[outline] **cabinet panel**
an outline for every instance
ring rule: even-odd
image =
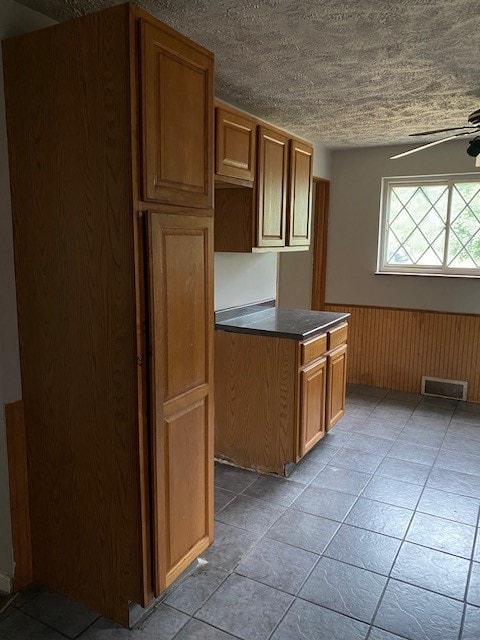
[[[326,358],[322,358],[321,360],[300,372],[301,421],[300,424],[300,455],[303,456],[325,435],[325,407],[326,385],[326,376],[327,362]]]
[[[344,414],[345,406],[346,377],[347,351],[347,345],[345,344],[330,353],[328,357],[327,392],[327,430],[331,428]]]
[[[209,470],[208,398],[204,397],[184,410],[165,418],[164,429],[163,457],[161,461],[161,473],[158,478],[169,489],[165,502],[165,524],[166,534],[165,538],[167,582],[171,582],[170,575],[185,557],[187,553],[202,541],[209,538],[208,514],[209,488],[208,478]],[[188,459],[188,472],[185,464]]]
[[[287,245],[292,246],[302,246],[310,244],[311,215],[312,205],[312,191],[313,181],[312,177],[313,165],[313,150],[310,145],[291,139],[290,146],[289,204]]]
[[[149,212],[147,228],[149,285],[148,300],[150,323],[152,439],[153,458],[152,465],[155,548],[154,552],[155,586],[157,593],[166,588],[196,556],[209,546],[213,538],[213,402],[212,398],[213,338],[213,221],[207,218]]]
[[[253,181],[255,169],[255,123],[253,118],[218,107],[216,111],[216,173],[220,175]]]
[[[213,207],[213,159],[211,151],[213,140],[213,56],[201,48],[166,27],[141,20],[142,104],[143,126],[143,179],[144,199],[163,203],[207,209]]]
[[[260,126],[258,138],[258,159],[256,192],[257,202],[257,247],[273,247],[285,245],[286,227],[287,176],[288,162],[288,138],[266,127]]]
[[[205,257],[206,244],[205,229],[171,229],[164,229],[160,240],[164,275],[168,274],[164,281],[165,293],[164,303],[162,307],[163,321],[166,328],[166,368],[164,380],[164,399],[167,401],[207,381],[208,376],[205,334],[208,320],[205,311],[206,280]]]

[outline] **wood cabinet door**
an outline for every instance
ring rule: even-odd
[[[312,202],[313,179],[312,175],[313,169],[313,148],[309,144],[292,139],[290,143],[289,201],[287,220],[287,246],[308,246],[310,242]]]
[[[326,358],[323,358],[314,364],[304,369],[300,373],[300,395],[301,401],[300,416],[300,456],[305,455],[325,434],[325,406],[327,362]]]
[[[149,212],[147,216],[148,295],[147,299],[150,334],[151,365],[150,370],[152,477],[155,591],[158,595],[213,541],[213,310],[213,220],[204,216],[173,215]]]
[[[328,356],[327,391],[327,421],[326,428],[329,429],[344,415],[345,407],[346,379],[347,349],[347,345],[345,344],[332,351]]]
[[[216,111],[216,132],[215,141],[216,167],[215,171],[218,175],[253,181],[255,169],[255,156],[256,140],[255,136],[256,126],[253,118],[239,113],[235,113],[217,106]]]
[[[256,193],[257,215],[257,247],[272,247],[285,246],[286,228],[287,184],[288,156],[288,138],[277,132],[262,126],[258,126],[258,147]]]
[[[143,196],[144,200],[183,206],[207,209],[213,208],[213,96],[214,62],[212,54],[166,26],[141,19],[141,47],[142,133],[143,143],[142,156]]]

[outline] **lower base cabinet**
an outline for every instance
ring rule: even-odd
[[[215,396],[216,400],[215,435],[215,453],[217,457],[241,467],[288,476],[294,466],[325,434],[343,415],[345,402],[346,355],[346,323],[341,334],[322,334],[305,342],[284,338],[220,331],[215,331]],[[330,342],[335,348],[326,350]]]

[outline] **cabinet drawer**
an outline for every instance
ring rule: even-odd
[[[328,332],[328,349],[331,350],[346,342],[348,333],[348,323],[344,323]]]
[[[300,361],[302,366],[311,362],[321,356],[324,355],[327,349],[327,338],[326,334],[323,334],[302,343],[301,342],[300,355]]]

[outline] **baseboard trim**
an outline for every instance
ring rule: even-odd
[[[8,594],[12,593],[12,586],[13,580],[11,576],[2,571],[0,571],[0,592],[3,592]]]

